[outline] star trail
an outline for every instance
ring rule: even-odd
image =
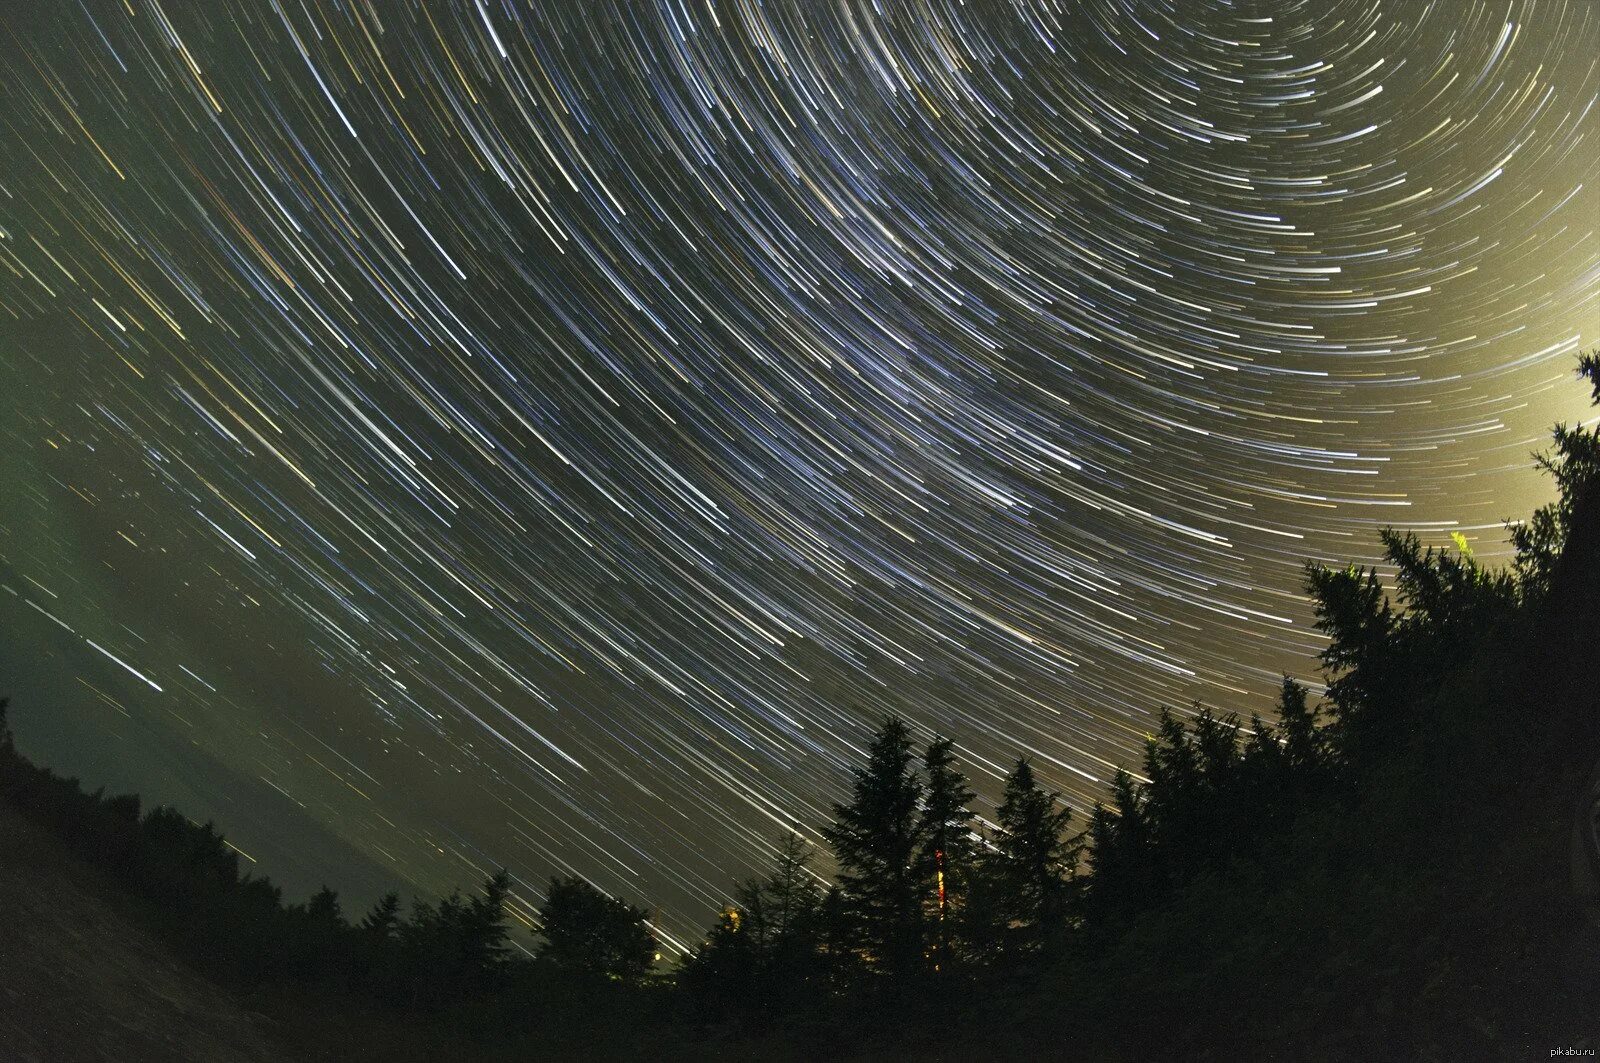
[[[1366,559],[1387,523],[1501,552],[1501,521],[1545,499],[1529,458],[1552,421],[1585,416],[1571,358],[1600,332],[1597,170],[1600,8],[1583,0],[1410,2],[553,0],[48,0],[0,14],[0,441],[0,606],[18,734],[56,745],[50,763],[100,756],[149,793],[184,784],[188,759],[213,765],[199,799],[262,872],[345,883],[356,858],[427,891],[512,869],[524,919],[550,873],[576,873],[653,910],[668,946],[680,948],[791,824],[814,840],[870,732],[889,711],[948,735],[986,796],[1019,751],[1081,811],[1139,751],[1161,705],[1265,711],[1285,669],[1309,678],[1317,644],[1298,585],[1303,560]]]

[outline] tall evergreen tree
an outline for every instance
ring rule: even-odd
[[[819,952],[822,946],[822,883],[810,867],[815,850],[796,833],[791,831],[779,848],[773,872],[763,890],[768,941],[765,963],[774,992],[786,1000],[802,986],[820,980]]]
[[[509,956],[508,930],[505,920],[505,906],[510,894],[511,880],[508,870],[502,869],[484,881],[480,894],[469,901],[463,914],[464,947],[472,975],[482,986],[494,985],[502,979]]]
[[[817,909],[821,901],[821,884],[809,868],[812,848],[796,833],[791,831],[779,845],[771,875],[764,879],[749,879],[736,886],[734,903],[721,914],[719,925],[712,933],[712,941],[737,941],[739,947],[749,951],[753,961],[765,968],[781,965],[780,954],[788,955],[806,947],[815,930]]]
[[[1154,884],[1150,870],[1150,832],[1143,795],[1138,784],[1128,772],[1119,769],[1113,778],[1111,803],[1096,802],[1088,830],[1093,872],[1087,883],[1083,901],[1087,927],[1093,935],[1102,939],[1119,931],[1131,915],[1149,906],[1154,900]]]
[[[342,912],[342,907],[336,892],[325,884],[306,903],[305,910],[307,919],[312,926],[321,929],[344,927],[345,923]]]
[[[1554,450],[1536,456],[1538,466],[1552,477],[1558,489],[1556,500],[1536,510],[1529,520],[1510,524],[1510,540],[1516,551],[1515,568],[1525,597],[1536,600],[1548,593],[1571,532],[1580,501],[1600,483],[1600,430],[1557,424],[1553,430]],[[1579,371],[1592,384],[1594,401],[1600,405],[1600,353],[1589,353],[1580,358]]]
[[[708,930],[702,943],[680,961],[677,984],[703,1003],[713,1004],[720,1012],[730,1004],[747,1007],[752,1004],[750,989],[760,974],[760,959],[746,925],[746,914],[738,903],[726,905],[718,914],[717,923]]]
[[[399,895],[391,891],[380,898],[354,928],[351,956],[352,982],[365,987],[368,992],[383,998],[393,998],[396,994],[395,980],[402,957],[399,946],[401,917]]]
[[[304,905],[292,905],[287,912],[291,920],[282,948],[290,973],[301,982],[343,983],[348,977],[350,956],[348,952],[350,927],[343,917],[341,905],[335,891],[324,884]]]
[[[781,947],[784,943],[810,934],[814,928],[816,911],[821,899],[821,883],[809,867],[813,854],[812,847],[796,832],[791,831],[780,844],[771,876],[759,886],[766,935],[773,948]]]
[[[1079,843],[1065,834],[1072,810],[1059,803],[1059,794],[1047,792],[1039,786],[1028,760],[1020,758],[1006,782],[986,863],[993,884],[993,901],[1003,925],[1010,929],[1007,936],[1024,951],[1050,950],[1061,940],[1066,924],[1071,876],[1076,864]]]
[[[1313,772],[1320,769],[1326,755],[1326,735],[1318,725],[1316,708],[1309,704],[1307,689],[1287,675],[1283,678],[1278,707],[1279,722],[1278,731],[1282,741],[1281,748],[1289,770],[1296,772]]]
[[[920,866],[926,886],[931,959],[935,970],[947,970],[953,958],[953,940],[967,894],[973,868],[972,813],[968,806],[976,795],[955,765],[952,740],[936,736],[925,749],[923,760],[927,786],[918,828],[921,837]]]
[[[892,717],[879,729],[869,748],[868,764],[855,773],[851,801],[834,807],[835,822],[823,831],[837,858],[839,891],[860,955],[872,968],[893,975],[909,975],[920,963],[923,919],[918,858],[923,840],[919,825],[918,807],[924,788],[917,776],[911,740],[904,723]]]

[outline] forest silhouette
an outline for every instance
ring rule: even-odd
[[[1384,531],[1382,568],[1306,566],[1305,586],[1327,644],[1320,657],[1324,696],[1285,676],[1273,721],[1193,709],[1164,711],[1135,774],[1123,770],[1082,823],[1017,759],[991,823],[980,823],[952,741],[937,735],[920,744],[903,720],[884,720],[816,852],[797,832],[778,839],[768,873],[734,885],[697,950],[666,972],[646,912],[575,877],[550,880],[532,953],[515,945],[505,902],[515,883],[501,870],[470,893],[404,904],[392,893],[363,914],[347,914],[331,889],[291,904],[268,879],[247,875],[217,829],[130,796],[104,796],[32,763],[14,747],[0,701],[0,796],[95,865],[192,964],[234,990],[349,1002],[351,1022],[402,1021],[433,1030],[467,1056],[513,1048],[534,1034],[572,1054],[631,1056],[648,1047],[684,1057],[1473,1059],[1522,1057],[1556,1047],[1595,1046],[1600,949],[1600,428],[1558,427],[1540,465],[1555,481],[1557,500],[1508,528],[1515,559],[1505,569],[1481,566],[1462,538],[1440,550],[1407,533]],[[1600,357],[1579,360],[1600,405]]]

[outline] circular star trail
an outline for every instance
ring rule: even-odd
[[[0,586],[19,720],[68,763],[96,756],[149,793],[177,788],[270,873],[343,880],[358,858],[428,890],[510,866],[524,911],[554,871],[659,907],[657,924],[678,947],[791,823],[812,837],[884,713],[949,734],[984,791],[1021,751],[1081,810],[1119,765],[1132,765],[1162,704],[1264,711],[1283,669],[1308,674],[1317,647],[1297,585],[1303,560],[1363,558],[1386,523],[1463,534],[1493,556],[1502,521],[1542,499],[1528,459],[1549,422],[1582,410],[1571,355],[1596,334],[1600,9],[1578,2],[871,2],[394,0],[55,0],[0,22],[0,318],[5,406]]]

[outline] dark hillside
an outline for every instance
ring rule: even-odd
[[[263,1063],[296,1059],[269,1037],[267,1018],[249,1011],[171,954],[171,950],[107,896],[103,875],[69,852],[41,826],[0,805],[0,975],[0,1058],[27,1063],[157,1063],[204,1060],[219,1063]]]

